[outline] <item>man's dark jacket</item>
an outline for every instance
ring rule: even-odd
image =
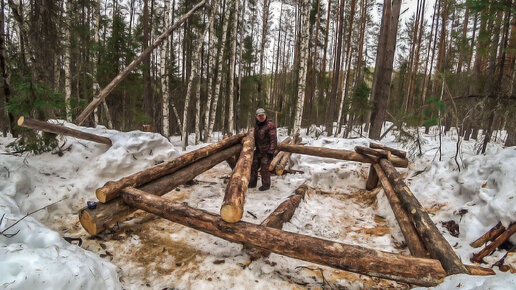
[[[272,155],[277,147],[277,140],[276,127],[274,123],[268,117],[264,122],[260,122],[256,121],[256,124],[254,133],[256,149],[258,153]]]

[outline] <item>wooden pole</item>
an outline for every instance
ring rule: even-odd
[[[152,194],[160,196],[169,192],[178,186],[187,182],[221,162],[241,151],[243,145],[237,144],[202,159],[171,174],[164,176],[144,185],[140,189]],[[106,203],[98,203],[95,209],[84,208],[79,211],[79,219],[82,225],[89,234],[96,235],[115,224],[125,219],[137,209],[124,204],[120,196]]]
[[[221,217],[206,211],[193,208],[181,203],[173,202],[161,197],[155,196],[134,188],[127,188],[121,196],[127,204],[180,224],[187,226],[232,242],[241,243],[268,250],[275,253],[302,260],[375,277],[384,278],[417,285],[430,286],[439,284],[446,275],[438,260],[412,257],[370,249],[363,247],[336,242],[284,231],[270,227],[266,227],[245,222],[231,223],[225,222]]]
[[[133,70],[147,57],[150,55],[153,50],[157,47],[166,39],[170,36],[174,30],[175,30],[184,22],[195,12],[206,4],[206,0],[202,0],[197,4],[167,30],[160,35],[152,44],[152,45],[148,47],[135,59],[121,72],[104,88],[101,91],[98,96],[94,97],[93,99],[77,118],[76,120],[76,124],[81,125],[100,103],[109,95],[111,91],[119,85],[130,73]]]
[[[309,155],[321,157],[332,158],[344,160],[354,161],[368,163],[375,163],[374,159],[362,154],[353,151],[341,149],[333,149],[321,147],[304,146],[300,145],[287,144],[283,144],[279,143],[278,146],[279,150],[289,152]],[[394,166],[399,167],[408,167],[408,159],[402,159],[397,157],[393,157],[391,161]]]
[[[290,152],[285,152],[285,154],[280,160],[276,166],[276,167],[275,171],[277,175],[282,175],[285,169],[288,165],[292,153]],[[303,138],[296,136],[298,137],[294,138],[294,144],[298,144],[301,143],[302,139]]]
[[[472,262],[476,262],[477,263],[481,262],[484,257],[490,254],[496,250],[499,246],[510,238],[516,231],[516,223],[512,223],[508,228],[488,245],[484,248],[478,253],[474,254],[472,258],[471,259]]]
[[[384,190],[385,194],[388,199],[391,206],[393,212],[397,220],[408,247],[412,255],[416,257],[427,257],[428,253],[415,228],[412,222],[410,217],[402,206],[401,202],[392,186],[384,172],[379,164],[373,164],[372,167],[375,171],[381,183]]]
[[[442,264],[448,275],[459,274],[468,272],[453,249],[439,231],[424,209],[407,186],[391,162],[386,159],[380,159],[380,164],[389,181],[392,185],[403,207],[411,217],[415,228],[423,242],[433,258],[438,259]]]
[[[228,183],[223,202],[220,211],[221,216],[226,222],[233,223],[238,222],[241,218],[243,214],[243,209],[245,201],[245,195],[247,190],[251,172],[251,168],[253,160],[254,148],[255,143],[254,136],[254,129],[250,128],[247,135],[243,140],[243,144],[242,151]]]
[[[26,117],[22,116],[17,121],[18,126],[51,133],[68,136],[104,144],[111,146],[112,142],[109,138],[81,131],[63,126]]]
[[[135,186],[137,187],[158,178],[174,172],[181,168],[193,163],[200,159],[221,151],[240,142],[245,135],[245,133],[241,133],[199,149],[189,152],[167,162],[162,163],[120,179],[117,181],[109,181],[103,186],[96,190],[96,195],[100,202],[105,203],[117,197],[121,189],[128,186]]]
[[[406,158],[406,151],[401,151],[403,150],[396,149],[379,144],[375,143],[371,143],[369,144],[370,148],[386,150],[386,151],[390,151],[392,154],[397,156],[401,158]]]
[[[496,238],[505,231],[505,227],[500,223],[502,222],[498,222],[498,224],[497,224],[487,232],[479,238],[470,244],[473,248],[477,248],[483,245],[488,242],[493,240]]]

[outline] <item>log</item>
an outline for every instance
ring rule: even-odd
[[[227,159],[226,161],[231,169],[232,171],[236,165],[237,159],[238,161],[238,157],[240,153],[239,151],[239,153]],[[225,139],[229,138],[229,136],[224,134],[223,139]]]
[[[221,205],[220,213],[221,217],[227,222],[234,223],[239,221],[242,217],[245,200],[245,196],[250,178],[252,162],[253,162],[254,148],[254,129],[250,128],[247,135],[243,140],[243,147],[236,165],[230,178],[227,186],[222,206]]]
[[[106,137],[84,132],[79,130],[73,129],[65,126],[42,121],[22,116],[17,121],[18,126],[27,128],[56,134],[61,135],[69,136],[77,138],[95,142],[112,146],[112,141]]]
[[[162,42],[168,38],[171,33],[175,30],[192,15],[196,11],[202,7],[206,4],[206,0],[203,0],[196,4],[193,8],[180,18],[180,19],[164,32],[148,47],[135,59],[125,68],[105,87],[101,91],[88,105],[81,113],[76,120],[76,124],[81,125],[95,109],[111,92],[115,88],[147,57],[150,55],[153,50],[159,46]]]
[[[341,149],[333,149],[321,147],[304,146],[300,145],[286,144],[278,144],[279,149],[283,151],[314,156],[330,158],[368,163],[374,163],[375,160],[367,156],[358,153],[353,151]],[[391,161],[394,166],[399,167],[408,167],[408,160],[397,157],[393,157]]]
[[[392,159],[391,154],[391,152],[386,150],[380,149],[374,149],[366,147],[360,146],[355,146],[354,150],[358,153],[368,155],[373,155],[381,158]]]
[[[215,153],[179,170],[174,173],[164,176],[144,185],[140,189],[152,194],[160,196],[169,192],[178,186],[191,180],[200,174],[210,169],[214,166],[241,151],[243,145],[237,144],[220,152]],[[120,196],[106,203],[98,203],[95,209],[82,208],[79,212],[79,219],[82,225],[89,234],[96,235],[117,223],[126,219],[129,215],[133,213],[136,209],[124,204]]]
[[[406,151],[404,151],[385,146],[381,144],[373,143],[371,143],[369,144],[370,148],[386,150],[391,152],[394,155],[404,159],[406,158]]]
[[[289,144],[291,142],[292,138],[289,136],[287,136],[284,140],[279,143]],[[279,152],[280,154],[280,150],[277,147],[274,152],[273,156],[276,156]]]
[[[416,257],[427,257],[428,253],[415,228],[412,222],[411,218],[407,213],[403,207],[399,198],[384,172],[379,164],[372,164],[372,167],[375,171],[379,179],[384,190],[385,194],[389,201],[392,210],[397,220],[401,230],[411,254]]]
[[[282,175],[289,174],[295,174],[300,173],[298,174],[303,174],[306,172],[299,170],[289,169],[285,169],[284,171],[283,169]],[[277,173],[274,171],[270,173],[275,174]]]
[[[374,167],[374,163],[370,165],[369,174],[366,183],[366,188],[367,190],[371,190],[377,187],[379,181],[379,177]]]
[[[500,222],[497,224],[487,232],[479,238],[470,244],[473,248],[477,248],[483,245],[488,242],[493,240],[496,238],[505,231],[505,227]]]
[[[277,175],[282,175],[290,160],[291,152],[285,152],[285,154],[281,159],[276,166],[276,167],[275,171]],[[299,144],[302,140],[302,138],[298,136],[297,135],[294,139],[294,144]]]
[[[121,189],[128,186],[137,187],[163,176],[170,174],[200,159],[221,151],[234,145],[240,142],[245,135],[245,133],[241,133],[218,142],[196,150],[187,153],[167,162],[162,163],[133,174],[122,178],[117,181],[109,181],[103,186],[96,190],[96,196],[100,202],[105,203],[117,197]]]
[[[276,166],[281,160],[287,152],[280,152],[275,156],[271,162],[269,167],[269,171],[274,172],[275,172],[275,168]]]
[[[446,275],[438,260],[412,257],[370,249],[361,246],[351,245],[284,231],[270,227],[266,227],[245,222],[231,223],[226,222],[219,216],[200,209],[196,209],[182,203],[173,202],[161,197],[155,196],[133,188],[127,188],[121,195],[127,204],[175,222],[232,242],[247,244],[289,257],[353,272],[417,285],[428,286],[437,285]]]
[[[391,162],[386,159],[380,159],[380,165],[394,189],[404,209],[410,216],[415,228],[424,244],[426,248],[430,253],[433,258],[439,260],[448,275],[468,273],[467,270],[458,257],[451,246],[441,234],[427,213],[405,183]]]
[[[465,265],[465,266],[468,270],[470,275],[484,276],[491,275],[496,275],[496,274],[493,269],[472,265]]]
[[[496,250],[499,246],[510,238],[516,231],[516,223],[512,223],[507,229],[479,252],[473,255],[471,259],[469,259],[473,262],[477,263],[481,262],[484,257],[490,254]]]

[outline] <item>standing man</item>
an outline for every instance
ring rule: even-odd
[[[261,192],[269,189],[271,185],[269,166],[272,160],[277,144],[277,138],[276,127],[272,120],[268,118],[263,108],[259,108],[256,112],[256,123],[254,131],[255,144],[256,146],[251,171],[251,178],[248,187],[253,188],[257,186],[258,171],[259,167],[261,172],[262,185],[259,189]]]

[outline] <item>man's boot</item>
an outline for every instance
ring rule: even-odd
[[[251,175],[250,180],[248,186],[248,188],[255,188],[257,185],[257,176],[255,176]]]
[[[270,189],[270,185],[263,185],[259,187],[259,191],[265,191],[269,189]]]

